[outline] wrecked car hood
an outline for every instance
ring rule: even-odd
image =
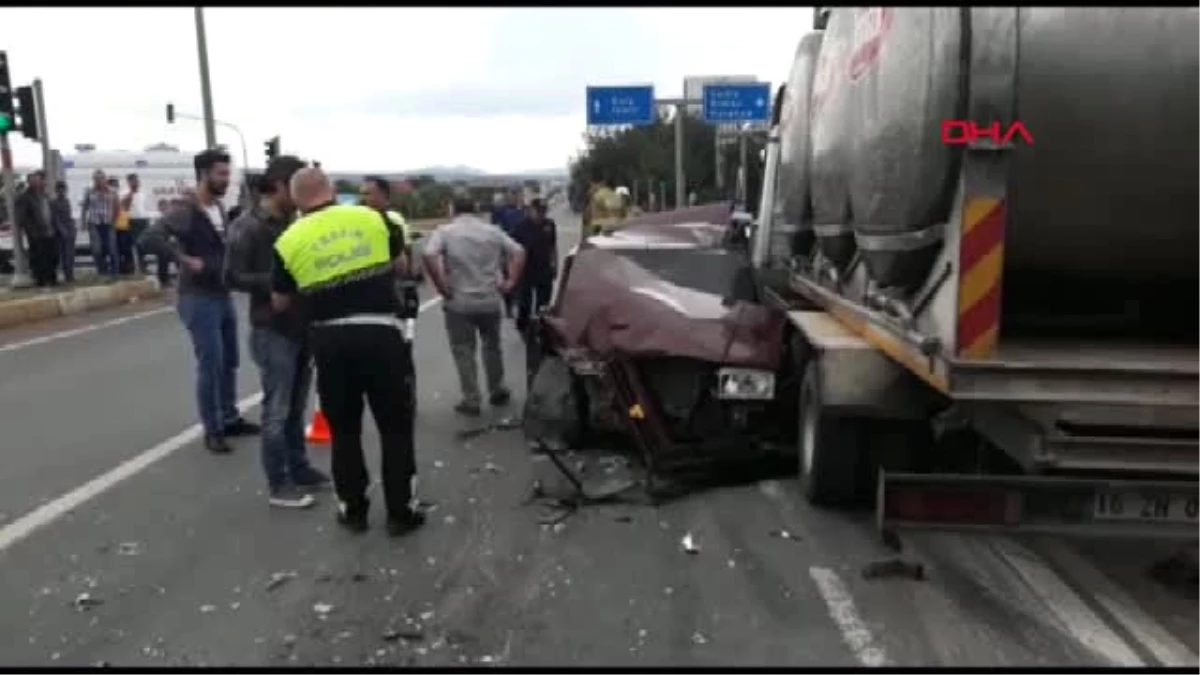
[[[673,223],[647,223],[639,219],[611,236],[591,238],[574,253],[551,314],[544,319],[568,348],[581,348],[602,355],[620,354],[635,357],[684,357],[718,364],[775,370],[780,361],[785,318],[780,311],[753,302],[753,279],[745,254],[717,246],[727,226],[702,220]],[[726,221],[730,210],[722,210]]]

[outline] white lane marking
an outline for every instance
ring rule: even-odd
[[[829,614],[841,632],[844,640],[862,666],[869,667],[882,667],[888,665],[888,659],[883,649],[877,646],[871,633],[865,624],[860,618],[852,598],[836,572],[827,568],[811,567],[809,573],[827,606]]]
[[[8,344],[0,345],[0,353],[4,353],[80,335],[120,325],[144,318],[174,311],[174,306],[162,307],[102,322]]]
[[[0,529],[0,552],[5,550],[45,526],[185,446],[201,438],[203,431],[201,424],[194,424],[174,436],[127,460],[112,469],[63,495],[34,509]],[[261,403],[262,397],[261,391],[238,401],[237,406],[243,413]],[[439,296],[425,302],[418,308],[422,313],[442,301]],[[131,320],[136,317],[124,317],[121,321]],[[154,311],[170,311],[170,307]]]
[[[53,500],[40,506],[0,529],[0,551],[4,550],[69,512],[187,445],[199,439],[204,434],[201,424],[195,424],[151,448],[127,460],[105,473]],[[238,402],[237,406],[243,412],[259,404],[263,394],[259,392]]]
[[[1080,643],[1111,663],[1120,666],[1145,666],[1143,662],[1127,643],[1097,616],[1079,596],[1038,556],[1014,541],[1002,539],[995,542],[995,549],[1023,579],[1030,589],[1038,595],[1043,603],[1057,619],[1062,628]]]
[[[1100,570],[1061,542],[1045,541],[1040,546],[1051,562],[1057,565],[1073,580],[1077,580],[1080,586],[1087,589],[1097,602],[1165,667],[1195,667],[1199,664],[1197,655],[1143,610],[1137,602]]]

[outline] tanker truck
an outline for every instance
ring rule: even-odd
[[[813,504],[830,507],[873,500],[879,526],[887,532],[915,528],[1188,538],[1197,536],[1198,365],[1198,80],[1198,8],[1069,8],[1031,7],[843,8],[819,8],[815,30],[800,39],[789,79],[776,98],[751,257],[763,296],[787,312],[789,368],[799,384],[796,444],[802,493]]]

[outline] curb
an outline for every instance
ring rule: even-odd
[[[66,292],[5,302],[0,300],[0,329],[8,328],[63,316],[67,316],[137,301],[144,298],[160,296],[162,291],[156,278],[132,281],[120,281],[113,285],[82,288]]]

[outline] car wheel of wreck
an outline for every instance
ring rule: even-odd
[[[801,388],[799,424],[799,480],[802,493],[810,503],[820,506],[847,506],[856,503],[859,493],[857,476],[861,450],[862,437],[858,429],[859,420],[837,414],[822,404],[819,363],[814,359],[807,364]]]

